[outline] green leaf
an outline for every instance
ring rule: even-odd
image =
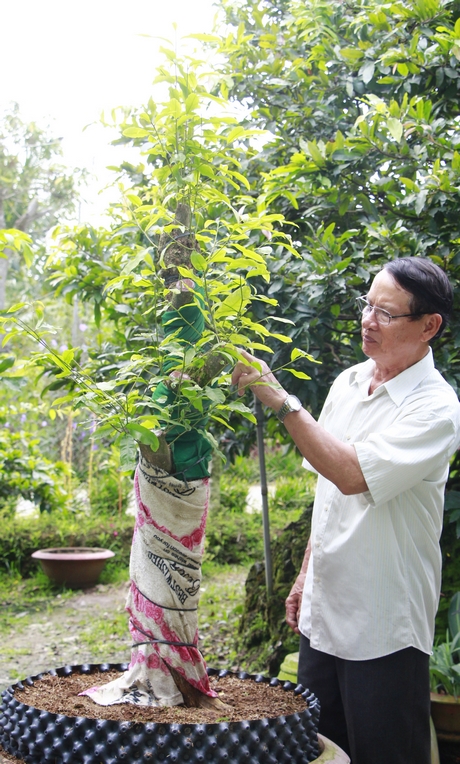
[[[132,438],[126,435],[121,437],[119,442],[120,456],[120,466],[123,471],[131,471],[135,469],[137,462],[137,448]]]
[[[12,313],[17,312],[28,305],[24,302],[22,303],[17,303],[10,307],[7,311],[7,313]]]
[[[137,138],[148,137],[149,133],[148,131],[142,128],[136,127],[130,127],[123,130],[123,135],[127,137],[133,138]]]
[[[238,172],[232,171],[231,175],[237,179],[238,179],[249,191],[251,187],[250,184],[248,180],[245,176]]]
[[[448,618],[449,628],[452,639],[455,639],[460,633],[460,592],[457,592],[452,598],[449,607],[448,614]]]
[[[308,151],[311,157],[315,163],[318,167],[323,167],[326,161],[325,158],[318,147],[317,143],[313,141],[308,141],[307,143]]]
[[[220,45],[222,43],[222,39],[220,36],[206,33],[194,33],[187,36],[191,38],[191,39],[195,39],[204,42],[211,42],[209,43],[215,42]]]
[[[299,205],[297,200],[294,194],[289,190],[284,188],[282,191],[282,195],[286,197],[291,203],[292,205],[295,209],[299,209]]]
[[[401,140],[403,132],[403,126],[400,120],[393,117],[389,117],[387,121],[388,130],[394,139],[399,143]]]
[[[281,334],[272,332],[270,332],[270,337],[271,337],[275,338],[284,343],[290,343],[292,342],[292,338],[286,335]]]
[[[11,339],[15,337],[19,334],[18,330],[14,329],[13,330],[6,334],[2,336],[2,346],[4,347],[10,340]]]
[[[97,329],[98,328],[100,327],[101,315],[101,307],[99,303],[95,301],[94,308],[94,318]]]
[[[191,93],[186,97],[185,108],[187,113],[190,113],[194,111],[199,107],[200,99],[196,93]]]
[[[256,424],[257,422],[256,418],[253,413],[251,409],[241,401],[230,401],[226,406],[226,408],[239,413],[249,420]]]
[[[209,178],[214,179],[216,174],[214,168],[210,165],[203,163],[201,164],[200,164],[198,168],[198,172],[202,175]],[[214,223],[214,221],[210,221],[210,222]]]
[[[226,297],[216,310],[215,313],[215,317],[219,319],[224,317],[237,316],[245,308],[250,300],[251,294],[250,287],[246,285],[239,288]]]
[[[198,271],[205,271],[207,266],[206,258],[198,252],[194,251],[190,256],[190,260],[193,267]]]
[[[224,391],[220,389],[215,387],[210,387],[205,387],[205,392],[207,396],[213,403],[217,404],[221,404],[225,402],[225,395]]]
[[[158,449],[159,443],[158,437],[152,432],[143,426],[132,422],[126,425],[127,430],[137,442],[147,445],[151,446],[154,451]]]
[[[415,209],[418,216],[422,211],[424,209],[427,197],[427,191],[423,190],[417,194]]]
[[[375,65],[373,61],[366,61],[361,67],[358,74],[366,85],[373,79],[375,69]]]
[[[33,260],[33,253],[31,247],[25,242],[23,242],[21,248],[22,253],[27,267],[29,268],[32,266]]]
[[[294,376],[300,379],[309,380],[311,379],[311,377],[305,373],[294,369],[288,368],[284,370],[290,373]]]
[[[132,193],[128,193],[127,192],[126,197],[135,207],[137,207],[141,206],[142,202],[142,201],[138,195]]]
[[[400,182],[410,191],[417,192],[420,190],[417,184],[411,179],[401,176],[400,178]]]
[[[15,357],[13,356],[0,356],[0,374],[14,365],[15,361]]]
[[[138,253],[129,259],[123,268],[121,272],[122,275],[128,274],[134,270],[139,264],[144,261],[146,254],[146,250],[140,250]]]

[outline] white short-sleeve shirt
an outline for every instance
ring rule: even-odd
[[[368,395],[375,362],[369,360],[340,374],[332,386],[319,420],[322,426],[342,441],[354,445],[369,491],[364,493],[345,497],[332,482],[319,475],[313,511],[311,536],[312,552],[304,589],[299,627],[315,649],[349,660],[373,659],[412,646],[426,653],[431,653],[435,617],[440,593],[441,567],[440,539],[443,517],[444,493],[450,458],[460,443],[460,405],[456,394],[435,368],[431,350],[423,359]],[[307,470],[312,467],[304,460]]]

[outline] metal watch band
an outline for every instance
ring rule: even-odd
[[[276,415],[280,422],[283,422],[288,413],[300,410],[302,406],[301,402],[296,396],[292,395],[288,395]]]

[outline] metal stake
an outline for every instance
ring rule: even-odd
[[[267,593],[267,599],[272,595],[272,562],[270,542],[269,517],[268,506],[268,490],[266,472],[264,445],[264,416],[261,402],[255,397],[255,414],[257,422],[257,440],[259,459],[260,480],[262,501],[262,509],[264,544],[265,566],[265,573]]]

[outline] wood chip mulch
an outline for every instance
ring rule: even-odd
[[[126,704],[121,704],[105,707],[97,705],[87,696],[80,697],[79,693],[88,688],[107,683],[121,674],[117,670],[101,673],[82,674],[74,673],[66,677],[60,677],[46,674],[32,686],[25,686],[23,690],[16,689],[15,696],[18,701],[33,707],[68,716],[83,716],[89,718],[123,721],[194,724],[199,723],[211,723],[215,721],[238,721],[277,717],[304,711],[306,707],[305,699],[289,690],[284,690],[282,686],[272,687],[266,682],[257,683],[252,679],[243,679],[231,674],[224,677],[210,677],[211,687],[217,692],[219,698],[231,708],[223,712],[204,709],[188,708],[181,706],[153,708]]]

